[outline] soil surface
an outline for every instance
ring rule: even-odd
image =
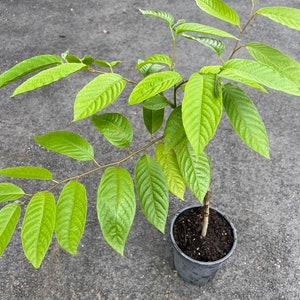
[[[206,237],[201,237],[201,233],[203,221],[203,207],[197,207],[186,211],[179,215],[174,224],[173,233],[175,241],[181,250],[187,255],[193,259],[206,262],[215,261],[227,255],[227,254],[233,246],[234,238],[232,229],[229,223],[219,214],[215,211],[210,209],[209,224]]]

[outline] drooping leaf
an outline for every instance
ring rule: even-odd
[[[141,207],[144,214],[149,222],[160,231],[164,234],[165,227],[168,211],[169,202],[168,197],[168,191],[163,172],[160,166],[157,161],[147,155],[143,155],[137,162],[135,169],[135,178],[137,193],[139,197]]]
[[[182,121],[182,110],[181,106],[178,106],[172,111],[167,120],[164,132],[165,148],[167,150],[173,149],[176,145],[182,141],[186,136]]]
[[[36,56],[25,60],[17,64],[11,68],[0,75],[0,88],[1,88],[14,81],[22,77],[31,73],[50,66],[63,63],[60,57],[55,55],[39,55],[41,56]]]
[[[14,184],[10,183],[0,183],[0,203],[3,202],[16,200],[24,196],[25,194],[25,193],[21,188]]]
[[[18,167],[14,167],[2,169],[0,169],[0,176],[3,176],[15,178],[33,179],[40,180],[52,180],[52,173],[47,169],[41,167],[27,166],[20,166]]]
[[[255,61],[244,59],[233,59],[228,61],[224,64],[223,69],[219,74],[219,76],[229,78],[230,78],[233,73],[232,79],[234,80],[235,76],[263,85],[272,89],[281,91],[285,93],[300,96],[300,92],[298,87],[296,84],[280,74],[279,72],[271,68],[264,64]]]
[[[164,143],[159,143],[156,148],[156,159],[160,165],[163,171],[167,184],[169,191],[177,197],[183,200],[186,186],[185,182],[181,174],[178,164],[177,160],[176,155],[173,149],[167,151]]]
[[[22,225],[21,234],[22,246],[26,257],[31,263],[35,268],[39,268],[45,256],[51,242],[55,224],[56,209],[55,200],[53,194],[46,192],[39,192],[33,196],[28,205],[25,214]]]
[[[160,110],[165,108],[166,107],[170,106],[170,104],[166,98],[167,97],[165,97],[161,95],[157,95],[153,97],[144,101],[143,106],[145,108],[152,110]]]
[[[67,54],[65,57],[66,61],[69,63],[81,63],[81,60],[78,56],[72,55]]]
[[[176,154],[179,167],[182,175],[190,189],[196,198],[202,203],[205,196],[209,188],[211,179],[211,170],[208,156],[204,151],[200,154],[199,158],[197,158],[190,144],[187,140],[183,140],[176,148]]]
[[[85,64],[79,63],[66,63],[40,72],[27,80],[18,87],[14,92],[12,96],[15,96],[19,94],[31,91],[50,84],[62,79],[74,73],[84,69],[87,67]]]
[[[72,158],[77,160],[84,161],[93,160],[94,154],[93,147],[84,139],[80,136],[74,133],[66,131],[58,131],[56,132],[52,132],[39,136],[35,136],[34,138],[37,143],[42,146],[49,150],[53,151]]]
[[[93,62],[96,62],[94,63],[104,68],[110,68],[110,69],[120,64],[122,62],[120,61],[114,61],[110,62],[103,60],[99,60],[97,59]]]
[[[129,146],[132,140],[133,136],[133,130],[131,125],[127,118],[121,114],[115,113],[108,113],[104,114],[98,115],[93,115],[92,122],[99,132],[103,134],[106,139],[113,145],[119,148],[125,148]]]
[[[166,64],[170,69],[172,66],[172,61],[170,57],[164,54],[155,54],[146,58],[144,61],[140,62],[136,65],[136,69],[140,69],[144,66],[148,64]]]
[[[165,72],[155,73],[150,75],[146,77],[141,81],[137,85],[133,90],[130,96],[128,101],[130,105],[136,104],[148,99],[170,88],[180,82],[183,79],[179,73],[172,71],[163,71]]]
[[[113,249],[122,255],[123,255],[126,241],[132,225],[136,209],[136,204],[133,183],[130,174],[125,169],[118,167],[108,167],[102,176],[98,190],[97,203],[97,213],[100,225],[104,238]]]
[[[233,127],[242,140],[252,149],[264,157],[269,158],[269,146],[267,134],[263,121],[262,121],[256,108],[249,97],[243,90],[236,86],[232,84],[226,84],[223,88],[223,104],[230,121]]]
[[[222,112],[222,97],[221,92],[217,96],[215,90],[217,84],[217,89],[220,90],[221,88],[217,81],[216,76],[212,75],[201,75],[198,73],[194,73],[190,78],[186,86],[182,106],[182,118],[184,127],[187,137],[190,142],[197,158],[202,153],[205,147],[214,135],[218,126]]]
[[[55,234],[58,242],[61,247],[66,251],[73,255],[76,255],[78,246],[84,230],[86,220],[87,208],[87,199],[85,187],[77,181],[74,180],[67,183],[64,187],[60,195],[57,203],[56,216]]]
[[[224,21],[237,26],[240,26],[240,20],[238,15],[234,9],[233,9],[222,1],[220,0],[195,0],[200,9],[213,16]]]
[[[116,99],[122,92],[126,86],[126,82],[124,78],[120,75],[113,73],[106,73],[98,76],[88,83],[84,88],[80,90],[76,97],[74,105],[74,122],[79,120],[90,116],[94,114],[103,109],[116,100]]]
[[[288,7],[280,6],[275,6],[273,7],[264,7],[257,10],[255,14],[258,15],[262,15],[274,21],[275,22],[279,23],[292,29],[299,30],[300,32],[300,9]]]
[[[191,32],[196,33],[209,35],[222,37],[235,39],[237,40],[238,38],[227,32],[210,26],[204,25],[197,23],[184,23],[179,25],[175,27],[176,34],[181,34],[187,32]]]
[[[204,37],[196,37],[185,34],[183,34],[184,37],[188,39],[196,41],[212,50],[219,56],[224,52],[225,48],[225,47],[224,43],[216,39]]]
[[[159,130],[163,122],[164,116],[164,109],[156,110],[151,110],[144,107],[143,108],[143,117],[144,123],[149,133],[152,134]]]
[[[82,63],[84,63],[86,65],[90,66],[95,60],[94,58],[88,55],[86,55],[81,59]]]
[[[143,15],[150,16],[162,19],[163,20],[168,23],[169,26],[172,26],[174,23],[174,17],[170,14],[166,12],[159,10],[141,10],[140,8],[140,11]]]
[[[21,211],[21,209],[19,205],[15,203],[11,204],[9,204],[3,207],[0,211],[0,256],[1,256],[9,243],[13,234],[20,217]]]
[[[271,67],[290,80],[290,81],[295,82],[296,85],[300,86],[300,64],[296,60],[284,53],[267,45],[260,43],[255,42],[251,42],[246,44],[245,46],[252,57],[257,61]]]

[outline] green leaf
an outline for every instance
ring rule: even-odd
[[[183,34],[184,37],[188,39],[196,41],[209,48],[212,50],[219,56],[223,53],[225,48],[224,43],[218,40],[212,38],[202,37],[196,37],[185,34]]]
[[[274,21],[275,22],[279,23],[292,29],[299,30],[300,32],[300,9],[293,8],[289,7],[280,6],[274,7],[276,6],[272,7],[264,7],[257,10],[255,14],[258,15],[262,15]]]
[[[195,155],[190,144],[186,139],[176,147],[176,152],[178,164],[182,175],[190,189],[196,198],[202,203],[205,196],[209,188],[211,179],[211,170],[208,155],[203,151],[198,159]]]
[[[190,78],[186,86],[182,106],[182,117],[183,123],[187,137],[190,142],[197,157],[202,153],[205,147],[214,135],[218,126],[222,112],[222,101],[221,92],[217,96],[215,90],[216,84],[218,90],[221,90],[215,75],[201,75],[195,72]]]
[[[169,202],[168,191],[163,172],[160,166],[157,161],[147,155],[143,155],[137,162],[135,169],[135,177],[137,193],[139,197],[141,208],[148,221],[160,231],[164,233],[167,216],[168,212]]]
[[[81,63],[81,61],[79,57],[73,55],[69,55],[69,54],[65,56],[66,61],[69,63]]]
[[[116,100],[116,99],[122,92],[126,86],[126,82],[124,78],[120,75],[112,73],[109,73],[100,75],[95,78],[80,90],[76,97],[74,105],[74,122],[79,120],[90,116],[105,108],[106,107]]]
[[[267,134],[263,121],[262,121],[256,108],[249,97],[243,90],[236,86],[232,84],[226,84],[223,88],[223,104],[230,121],[233,127],[242,140],[252,149],[264,157],[269,158],[269,146]]]
[[[176,155],[173,149],[167,151],[164,143],[159,143],[156,147],[156,159],[160,165],[163,171],[169,191],[177,197],[183,200],[186,186],[185,182],[181,174],[178,164],[177,160]]]
[[[175,27],[176,34],[181,34],[187,32],[192,32],[201,34],[205,34],[210,35],[222,37],[235,39],[238,40],[238,38],[227,32],[213,27],[204,25],[197,23],[184,23],[179,25]]]
[[[149,133],[152,134],[159,130],[160,129],[163,122],[164,116],[164,109],[156,110],[151,110],[144,107],[143,108],[143,117],[144,123]]]
[[[168,23],[169,26],[172,26],[174,23],[174,17],[170,14],[166,12],[159,10],[141,10],[140,8],[140,11],[143,15],[150,16],[162,19],[163,20]]]
[[[167,151],[168,150],[172,149],[183,140],[186,136],[182,121],[182,110],[181,106],[178,106],[172,111],[167,120],[164,132],[165,147]]]
[[[264,64],[255,61],[243,59],[233,59],[228,61],[224,64],[223,69],[219,74],[219,76],[229,78],[233,73],[233,81],[235,75],[246,80],[253,81],[275,90],[278,90],[283,92],[289,94],[300,96],[300,91],[296,84],[280,74],[279,72],[268,66]]]
[[[110,69],[116,66],[122,62],[120,61],[115,61],[109,62],[104,60],[100,60],[96,59],[98,60],[94,60],[95,64],[96,64],[104,68],[110,68]]]
[[[84,63],[86,65],[90,66],[95,60],[94,58],[88,55],[86,55],[81,59],[82,63]]]
[[[3,207],[0,211],[0,255],[1,257],[5,249],[9,243],[13,234],[20,217],[21,212],[21,208],[18,204],[12,203],[14,204],[9,204]]]
[[[160,110],[165,108],[166,107],[170,106],[170,104],[166,98],[167,97],[165,97],[161,95],[157,95],[155,96],[150,98],[144,101],[143,106],[145,108],[152,110]]]
[[[221,71],[221,67],[223,66],[215,65],[217,66],[205,66],[200,69],[199,73],[202,74],[210,74],[212,75],[217,74]]]
[[[239,27],[240,25],[240,20],[238,14],[229,6],[222,1],[220,0],[195,0],[199,8],[203,10],[204,12],[224,21],[237,26]]]
[[[40,72],[34,76],[30,78],[20,85],[14,92],[12,96],[16,96],[16,95],[37,89],[44,86],[48,85],[64,78],[72,74],[81,70],[85,69],[87,66],[81,63],[66,63]]]
[[[64,187],[60,195],[57,203],[56,216],[56,221],[55,232],[57,240],[60,246],[66,251],[73,255],[76,255],[78,246],[84,230],[86,220],[87,208],[87,199],[85,187],[77,181],[74,180],[67,183]]]
[[[138,83],[136,87],[133,90],[130,96],[128,101],[130,105],[139,103],[152,97],[170,88],[180,82],[183,79],[179,73],[172,71],[163,72],[152,74],[148,76]]]
[[[25,166],[20,166],[18,167],[14,167],[10,168],[0,169],[0,176],[3,176],[15,178],[33,179],[40,180],[52,180],[52,173],[47,169],[41,167]]]
[[[150,64],[150,63],[141,67],[139,70],[144,78],[151,74],[156,73],[160,71],[165,68],[165,66],[158,64]],[[138,63],[141,63],[140,59]]]
[[[99,132],[103,134],[106,139],[113,145],[119,148],[127,148],[131,143],[133,136],[133,130],[130,123],[124,115],[117,113],[107,113],[100,115],[93,115],[92,122]]]
[[[250,54],[255,60],[268,66],[277,71],[285,77],[296,84],[296,85],[300,86],[300,63],[299,63],[291,57],[284,53],[267,45],[261,43],[253,42],[251,43],[247,43],[245,46]]]
[[[165,64],[170,68],[171,68],[173,63],[172,62],[171,58],[169,56],[162,54],[155,54],[148,57],[143,61],[138,63],[135,68],[139,70],[140,69],[144,66],[148,64],[156,64],[154,63],[161,64]]]
[[[93,160],[94,154],[93,147],[84,139],[80,136],[74,133],[66,131],[58,131],[56,132],[52,132],[39,136],[34,137],[35,141],[40,145],[51,151],[70,157],[77,160],[84,161]]]
[[[3,202],[16,200],[24,196],[25,194],[25,193],[21,188],[14,184],[10,183],[0,183],[0,203]]]
[[[46,192],[39,192],[33,196],[28,205],[25,214],[22,225],[21,234],[22,246],[26,257],[31,263],[35,268],[39,268],[43,260],[51,242],[55,224],[56,209],[55,200],[53,194]]]
[[[25,60],[17,64],[10,69],[0,75],[0,88],[1,88],[14,81],[26,75],[44,68],[57,64],[61,64],[62,62],[61,58],[59,56],[53,55],[39,55],[41,56],[36,56]]]
[[[130,174],[125,169],[118,167],[110,167],[105,170],[98,189],[97,204],[97,213],[100,225],[104,238],[113,249],[122,255],[123,255],[126,241],[132,225],[136,209],[136,204],[133,183]]]

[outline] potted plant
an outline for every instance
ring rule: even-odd
[[[203,206],[190,208],[177,214],[172,222],[171,236],[175,249],[175,263],[181,276],[194,283],[204,283],[211,279],[218,267],[214,267],[212,272],[204,274],[204,278],[187,278],[188,274],[180,270],[182,249],[184,245],[178,246],[178,237],[185,237],[183,241],[197,239],[196,249],[207,243],[216,220],[223,220],[221,234],[230,238],[225,251],[218,246],[210,247],[209,254],[213,248],[222,254],[217,260],[218,266],[233,253],[236,241],[236,232],[231,222],[216,209],[210,209],[209,202],[211,171],[208,156],[204,150],[217,130],[222,114],[223,107],[234,129],[246,145],[264,157],[269,158],[268,138],[264,124],[249,96],[240,86],[247,86],[263,92],[268,88],[300,97],[300,64],[286,54],[268,45],[258,42],[243,43],[243,37],[250,23],[261,15],[292,29],[300,30],[299,9],[284,7],[257,7],[257,1],[249,0],[250,14],[243,27],[236,11],[221,0],[194,0],[201,10],[236,27],[237,34],[201,24],[181,20],[175,21],[171,14],[158,10],[140,10],[143,15],[161,19],[170,31],[172,46],[171,55],[156,53],[139,61],[135,67],[142,74],[139,83],[115,72],[120,61],[109,61],[97,59],[88,55],[81,58],[65,52],[61,56],[47,54],[33,57],[19,63],[0,75],[0,88],[28,75],[33,75],[17,87],[11,96],[16,96],[48,85],[78,72],[91,72],[96,76],[77,93],[74,104],[74,122],[89,118],[93,126],[114,146],[125,151],[123,159],[102,164],[95,160],[93,146],[80,135],[69,131],[56,131],[34,137],[36,143],[47,149],[79,161],[93,161],[94,167],[73,176],[59,180],[46,168],[38,166],[16,166],[0,169],[0,176],[48,181],[48,187],[32,194],[13,182],[0,182],[0,202],[4,203],[0,211],[0,256],[4,252],[20,219],[22,207],[25,211],[21,227],[21,237],[24,254],[35,268],[39,268],[46,254],[54,232],[59,245],[70,254],[75,255],[85,227],[87,204],[86,187],[79,181],[84,177],[97,172],[101,174],[97,195],[96,211],[103,236],[110,246],[119,253],[123,254],[127,237],[131,229],[136,209],[135,189],[143,212],[147,220],[160,231],[164,233],[169,204],[169,191],[182,200],[187,186]],[[189,78],[184,78],[176,69],[177,40],[183,38],[189,42],[200,43],[216,56],[216,65],[199,66]],[[140,105],[144,124],[152,138],[136,150],[130,149],[133,138],[132,126],[126,116],[117,112],[109,112],[107,108],[120,96],[127,86],[132,87],[128,101],[129,109],[134,105]],[[227,58],[223,58],[225,39],[233,42],[232,50]],[[201,264],[192,257],[191,262],[199,266],[205,265],[211,267],[215,258],[204,258]],[[122,165],[131,159],[135,159],[134,176]],[[253,59],[237,57],[241,49],[246,49]],[[196,225],[196,238],[185,233]],[[195,217],[185,220],[186,212],[190,212]],[[150,155],[150,150],[155,146],[155,155]],[[230,230],[222,231],[228,224]],[[185,223],[190,223],[191,227],[185,227]],[[56,190],[60,191],[56,200]],[[182,226],[186,232],[181,232]],[[187,266],[188,271],[193,267]]]

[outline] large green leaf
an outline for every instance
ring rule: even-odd
[[[197,157],[202,153],[205,147],[214,135],[218,126],[222,112],[222,101],[221,88],[215,76],[213,75],[201,75],[198,73],[194,73],[190,78],[186,86],[182,106],[182,117],[183,123],[187,137],[191,144]],[[216,93],[216,85],[217,89],[218,93]]]
[[[209,188],[211,179],[211,171],[210,166],[209,159],[204,150],[198,158],[196,157],[190,144],[187,140],[183,140],[176,148],[177,159],[181,173],[186,182],[190,189],[198,200],[202,203],[205,196]]]
[[[113,73],[109,73],[100,75],[95,78],[81,89],[77,95],[75,100],[74,107],[74,122],[79,120],[90,116],[105,108],[106,107],[116,100],[117,97],[121,94],[124,89],[126,85],[126,80],[120,75]]]
[[[87,68],[88,67],[84,64],[80,63],[66,63],[40,72],[27,80],[18,87],[14,92],[12,96],[16,96],[16,95],[37,89],[55,82],[83,69]]]
[[[234,10],[229,6],[222,1],[220,0],[195,0],[200,9],[213,16],[231,24],[235,25],[240,26],[240,20],[238,15],[235,10]]]
[[[170,106],[170,104],[166,98],[167,97],[165,97],[161,95],[157,95],[153,97],[144,101],[143,106],[145,108],[152,110],[158,110],[163,109],[166,107]]]
[[[59,153],[77,160],[84,161],[93,160],[94,154],[93,147],[84,139],[80,136],[74,133],[66,131],[59,131],[57,132],[52,132],[39,136],[34,137],[35,141],[40,145],[51,151]]]
[[[159,143],[156,148],[156,159],[160,165],[163,171],[167,184],[169,191],[179,198],[183,200],[186,186],[185,182],[181,174],[178,164],[177,160],[176,155],[173,149],[167,151],[164,143]]]
[[[123,255],[126,241],[132,225],[136,209],[136,204],[133,183],[130,174],[125,169],[118,167],[111,167],[106,169],[103,175],[98,189],[97,204],[97,213],[100,225],[104,238],[113,249],[122,255]]]
[[[230,121],[233,127],[243,141],[252,149],[263,156],[269,159],[269,147],[267,133],[263,121],[262,121],[256,108],[249,97],[243,90],[236,86],[232,84],[226,84],[223,88],[223,104]]]
[[[146,219],[160,231],[164,234],[165,227],[168,211],[169,203],[168,190],[162,170],[160,166],[157,161],[147,155],[143,155],[137,162],[135,169],[135,175],[136,187],[140,202],[141,207]]]
[[[136,104],[148,99],[170,88],[181,81],[183,79],[179,73],[172,71],[163,72],[152,74],[148,76],[138,83],[138,84],[133,90],[128,100],[129,104]]]
[[[40,180],[52,180],[52,173],[47,169],[41,167],[27,166],[20,166],[18,167],[14,167],[10,168],[0,169],[0,176],[3,176],[15,178],[33,179]]]
[[[267,45],[260,43],[255,42],[251,42],[246,44],[245,46],[252,57],[259,62],[267,65],[274,69],[284,76],[297,85],[300,86],[300,63],[291,57],[284,53]]]
[[[87,199],[85,187],[79,182],[74,180],[67,183],[64,187],[60,195],[57,203],[56,216],[56,222],[55,231],[56,237],[58,242],[61,247],[72,255],[76,255],[78,246],[83,233],[86,220],[87,208]]]
[[[224,43],[218,40],[212,38],[204,37],[196,37],[185,34],[183,34],[184,37],[188,39],[196,41],[212,50],[219,56],[223,53],[225,48]]]
[[[63,63],[60,57],[55,55],[39,55],[41,56],[36,56],[25,60],[17,64],[5,72],[0,75],[0,88],[1,88],[14,81],[26,75],[44,68],[51,66],[52,65],[59,64]]]
[[[113,145],[120,148],[125,148],[129,146],[132,140],[133,136],[133,130],[131,125],[127,118],[121,114],[117,113],[108,113],[104,114],[98,115],[93,115],[92,122],[99,132],[103,134],[106,139]]]
[[[26,257],[31,263],[35,268],[39,268],[45,256],[51,242],[55,224],[56,209],[55,200],[53,194],[46,192],[39,192],[33,196],[28,205],[26,211],[23,221],[22,226],[21,234],[22,246]]]
[[[238,39],[238,38],[227,32],[210,26],[204,25],[197,23],[184,23],[179,25],[175,27],[176,34],[179,34],[187,32],[191,32],[216,36],[223,37],[227,38]]]
[[[166,64],[170,69],[172,66],[172,61],[170,57],[164,54],[155,54],[146,58],[144,61],[140,62],[136,65],[136,69],[140,69],[144,66],[148,64]]]
[[[156,110],[151,110],[144,107],[143,108],[143,117],[144,123],[149,133],[152,134],[159,130],[163,122],[164,116],[164,109]]]
[[[20,217],[21,212],[21,208],[18,204],[12,203],[14,204],[9,204],[3,207],[0,211],[0,256],[2,255],[5,249],[9,243],[13,234]]]
[[[164,132],[165,147],[167,151],[173,148],[185,138],[186,136],[182,121],[182,108],[183,107],[179,106],[172,111],[167,120]]]
[[[10,183],[0,183],[0,203],[3,202],[16,200],[20,198],[25,195],[25,193],[21,188],[14,184]]]
[[[169,13],[159,10],[141,10],[140,8],[140,11],[143,15],[150,16],[162,19],[163,20],[168,23],[169,26],[172,26],[174,23],[174,17]]]
[[[233,73],[232,79],[235,80],[235,76],[247,80],[256,82],[272,89],[281,91],[285,93],[300,96],[300,92],[298,86],[293,82],[281,75],[281,73],[266,65],[255,61],[243,59],[233,59],[228,61],[224,64],[223,69],[219,74],[219,76],[231,79],[230,78]]]
[[[289,7],[279,6],[273,7],[264,7],[257,10],[255,14],[258,15],[262,15],[276,22],[288,27],[292,29],[295,29],[300,31],[300,9],[293,8]]]

